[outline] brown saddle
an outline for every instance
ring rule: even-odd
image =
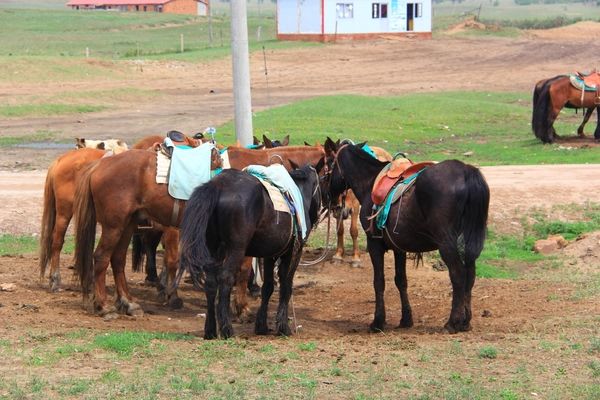
[[[585,85],[598,88],[600,85],[600,73],[595,70],[587,74],[579,72],[577,73],[580,78],[584,81]]]
[[[375,180],[372,191],[371,196],[373,203],[377,206],[382,205],[391,189],[395,186],[397,182],[402,181],[429,166],[435,164],[434,162],[426,162],[414,163],[410,160],[405,158],[401,158],[393,161],[384,167]]]
[[[167,133],[166,137],[170,139],[174,146],[182,146],[197,147],[202,144],[202,139],[189,137],[182,133],[174,130]],[[157,151],[163,152],[169,159],[172,155],[173,147],[166,145],[164,141],[160,143],[155,143],[153,147]]]

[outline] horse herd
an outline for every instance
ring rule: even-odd
[[[111,317],[119,313],[138,315],[144,312],[130,294],[125,274],[126,255],[134,233],[138,234],[139,246],[157,249],[156,237],[162,237],[167,273],[160,289],[171,306],[182,307],[176,288],[185,270],[190,272],[193,283],[203,285],[208,307],[204,335],[208,339],[233,336],[230,314],[230,297],[234,284],[238,312],[247,308],[245,297],[252,257],[263,258],[264,267],[261,300],[255,323],[255,334],[268,334],[267,316],[269,300],[274,290],[275,270],[279,281],[279,303],[276,315],[276,333],[290,336],[287,312],[293,286],[293,278],[309,233],[325,211],[340,207],[340,199],[348,199],[350,190],[359,205],[353,213],[367,233],[367,248],[373,265],[376,308],[370,331],[383,331],[386,323],[384,300],[384,253],[390,249],[395,255],[395,283],[401,298],[400,327],[412,327],[413,319],[407,292],[406,252],[419,253],[438,249],[448,268],[453,290],[451,312],[445,328],[452,333],[471,329],[471,293],[475,276],[475,261],[482,250],[485,235],[489,202],[489,189],[479,169],[456,160],[440,162],[425,169],[397,202],[389,205],[389,217],[382,229],[373,229],[371,221],[371,189],[378,174],[392,158],[384,149],[376,149],[376,155],[367,153],[364,145],[326,139],[324,144],[253,149],[231,146],[227,150],[230,167],[197,188],[187,202],[170,197],[166,185],[156,182],[157,161],[154,143],[164,140],[162,136],[151,136],[140,141],[130,150],[108,156],[106,151],[96,148],[81,148],[62,155],[49,168],[45,185],[39,267],[42,278],[50,264],[50,290],[60,289],[60,255],[66,231],[72,217],[75,223],[75,270],[80,282],[85,304],[97,315]],[[258,179],[241,170],[250,165],[269,165],[275,161],[283,166],[301,194],[301,204],[306,216],[306,234],[302,233],[292,215],[275,210],[272,201]],[[111,265],[115,287],[115,305],[108,304],[105,275]],[[216,167],[220,159],[215,149],[212,162]],[[95,246],[97,225],[101,226],[100,238]],[[146,264],[152,264],[154,255],[150,253]]]

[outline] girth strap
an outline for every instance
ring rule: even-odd
[[[180,204],[181,200],[177,199],[175,199],[172,212],[170,226],[176,227],[179,216],[180,208]]]

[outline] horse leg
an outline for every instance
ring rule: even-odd
[[[375,302],[376,302],[374,318],[369,328],[371,332],[382,332],[385,326],[386,318],[384,299],[385,284],[384,269],[384,258],[385,250],[383,241],[382,240],[367,237],[367,246],[373,267],[374,273],[373,283],[375,292]]]
[[[233,335],[233,329],[230,318],[230,295],[235,282],[235,278],[236,274],[244,260],[245,256],[245,250],[237,251],[234,250],[225,257],[222,267],[218,275],[218,294],[217,317],[221,338],[226,339]]]
[[[470,322],[470,308],[468,314],[466,311],[468,307],[466,300],[467,287],[474,282],[474,267],[472,272],[473,276],[472,279],[469,279],[469,274],[463,262],[456,246],[446,246],[439,249],[441,257],[446,264],[448,268],[453,290],[452,297],[452,306],[450,316],[445,326],[449,333],[456,333],[462,331],[467,331],[471,329]]]
[[[112,254],[117,243],[121,236],[121,231],[102,227],[102,234],[98,245],[94,253],[94,284],[93,311],[100,316],[104,316],[115,312],[117,310],[113,307],[107,307],[106,278],[106,274]]]
[[[278,334],[284,336],[291,336],[292,332],[289,326],[288,317],[288,306],[292,294],[293,284],[293,277],[299,260],[300,254],[294,255],[293,250],[281,256],[281,261],[278,270],[278,275],[280,284],[279,293],[279,303],[276,317],[277,331]]]
[[[61,283],[60,264],[60,253],[63,247],[65,234],[72,216],[72,212],[68,215],[57,213],[55,225],[52,234],[52,240],[50,264],[49,283],[51,292],[59,292]]]
[[[333,261],[338,262],[342,262],[344,254],[344,224],[343,215],[343,210],[344,209],[340,210],[340,215],[336,217],[337,235],[337,245],[336,252],[333,257]]]
[[[135,226],[131,224],[125,228],[115,248],[111,257],[111,265],[116,288],[116,297],[115,304],[118,311],[131,316],[138,316],[143,315],[143,311],[140,305],[132,301],[132,297],[129,292],[125,273],[125,269],[127,252]]]
[[[164,255],[164,262],[166,269],[166,273],[160,275],[164,278],[160,280],[159,287],[159,299],[161,296],[165,297],[168,304],[171,309],[181,309],[183,306],[183,300],[179,297],[176,289],[173,289],[173,285],[179,264],[179,230],[175,228],[165,228],[162,235],[163,245],[165,250]]]
[[[252,268],[252,257],[245,257],[239,270],[237,271],[236,278],[235,305],[235,312],[236,316],[242,319],[242,315],[247,315],[250,311],[249,309],[247,297],[248,282]]]
[[[407,288],[406,261],[406,252],[400,251],[394,251],[395,269],[395,284],[400,294],[402,316],[398,327],[403,328],[413,327],[413,323],[412,312],[408,297]]]
[[[361,263],[359,247],[358,242],[358,236],[359,232],[358,225],[359,210],[360,206],[358,202],[356,201],[355,207],[353,207],[351,218],[350,234],[351,234],[353,245],[353,253],[351,265],[354,267],[360,267]]]
[[[210,268],[205,268],[205,287],[204,287],[207,303],[207,312],[204,330],[204,339],[208,340],[217,338],[215,306],[215,302],[217,291],[217,281],[216,276],[217,266],[213,266]]]
[[[274,275],[273,277],[275,260],[271,258],[264,258],[264,270],[263,283],[261,291],[261,304],[256,316],[255,327],[255,334],[260,335],[264,335],[268,334],[267,316],[269,300],[274,290]]]
[[[582,122],[578,128],[577,131],[579,137],[585,137],[584,128],[586,124],[590,118],[595,108],[591,107],[586,109],[584,116],[584,118]]]
[[[146,274],[145,281],[150,284],[156,285],[161,284],[157,274],[156,260],[156,256],[157,248],[161,240],[163,233],[162,231],[149,230],[141,232],[141,238],[146,256]]]
[[[597,125],[595,130],[594,135],[595,140],[600,140],[600,106],[598,106],[596,107],[597,119]]]

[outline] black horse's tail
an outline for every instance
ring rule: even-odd
[[[189,271],[193,281],[196,286],[200,286],[206,267],[211,266],[214,262],[207,245],[207,229],[209,221],[218,203],[220,193],[220,189],[210,181],[194,190],[193,194],[187,203],[183,216],[183,220],[180,230],[180,264],[174,287],[176,287],[186,269]]]
[[[483,248],[486,232],[490,195],[489,188],[481,172],[476,168],[472,166],[468,166],[465,172],[465,182],[467,190],[462,219],[462,230],[464,241],[464,261],[466,265],[472,264],[479,256]]]
[[[532,121],[532,128],[536,137],[544,142],[544,143],[551,142],[551,134],[549,130],[550,95],[549,89],[552,82],[548,82],[538,91],[537,101],[534,106]]]
[[[131,241],[132,251],[131,250],[132,264],[132,268],[134,272],[138,272],[142,271],[143,262],[146,255],[145,253],[141,235],[141,234],[137,232],[133,234]]]

